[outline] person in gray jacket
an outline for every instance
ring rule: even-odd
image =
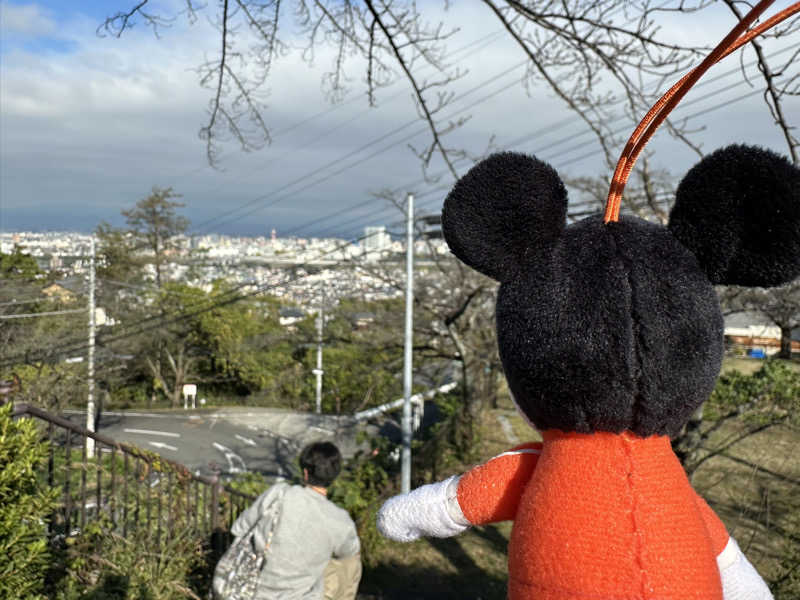
[[[303,472],[304,485],[290,485],[284,482],[274,484],[240,515],[231,528],[232,534],[237,537],[247,533],[262,513],[263,502],[269,503],[276,494],[283,494],[281,511],[274,529],[266,563],[260,574],[256,600],[351,600],[355,598],[361,575],[360,543],[353,521],[347,512],[327,499],[327,489],[341,470],[341,455],[337,447],[328,441],[307,445],[301,452],[299,461]],[[255,532],[255,542],[260,547],[266,546],[267,534],[259,523]]]

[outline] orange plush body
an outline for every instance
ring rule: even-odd
[[[716,558],[728,541],[727,531],[711,509],[696,495],[671,448],[668,436],[639,437],[627,432],[620,434],[598,432],[591,434],[567,433],[551,430],[543,433],[544,443],[522,445],[466,473],[458,484],[458,500],[465,517],[474,525],[506,520],[515,520],[509,545],[509,599],[514,600],[650,600],[721,600],[723,596]]]

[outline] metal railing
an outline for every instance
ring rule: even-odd
[[[414,410],[413,419],[415,430],[419,428],[424,408],[424,401],[432,398],[438,394],[445,394],[456,388],[458,384],[457,382],[451,382],[429,390],[425,392],[415,394],[410,396],[410,401]],[[376,417],[386,412],[402,407],[405,400],[404,398],[400,398],[393,401],[368,409],[355,413],[353,416],[356,421],[360,421]]]
[[[49,523],[48,534],[51,540],[57,536],[71,537],[79,534],[89,522],[103,517],[108,519],[114,531],[126,536],[138,529],[155,527],[156,541],[171,533],[174,527],[188,527],[208,539],[216,552],[221,552],[230,542],[230,527],[236,518],[254,499],[223,484],[218,473],[210,477],[192,473],[183,465],[164,458],[159,455],[90,431],[66,419],[25,403],[14,403],[13,418],[32,417],[42,422],[43,435],[50,441],[46,472],[41,473],[49,487],[59,489],[59,501]],[[87,441],[90,437],[95,443],[94,456],[89,455]]]

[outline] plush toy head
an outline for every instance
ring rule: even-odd
[[[444,235],[453,253],[468,265],[500,282],[496,311],[499,352],[517,406],[537,428],[581,432],[629,430],[641,436],[678,433],[692,412],[709,396],[720,368],[723,351],[723,321],[713,284],[772,286],[790,281],[800,274],[800,169],[770,151],[752,147],[731,146],[707,156],[689,171],[679,186],[667,228],[628,216],[605,224],[600,215],[566,226],[567,192],[555,170],[535,158],[515,153],[497,153],[473,167],[455,186],[445,201],[442,218]]]

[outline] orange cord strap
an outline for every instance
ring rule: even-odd
[[[640,122],[630,137],[617,164],[610,187],[604,217],[604,223],[618,220],[623,190],[638,157],[644,147],[672,110],[709,68],[765,31],[800,11],[800,1],[778,13],[752,30],[745,31],[775,0],[762,0],[743,18],[697,67],[685,75],[658,100]]]

